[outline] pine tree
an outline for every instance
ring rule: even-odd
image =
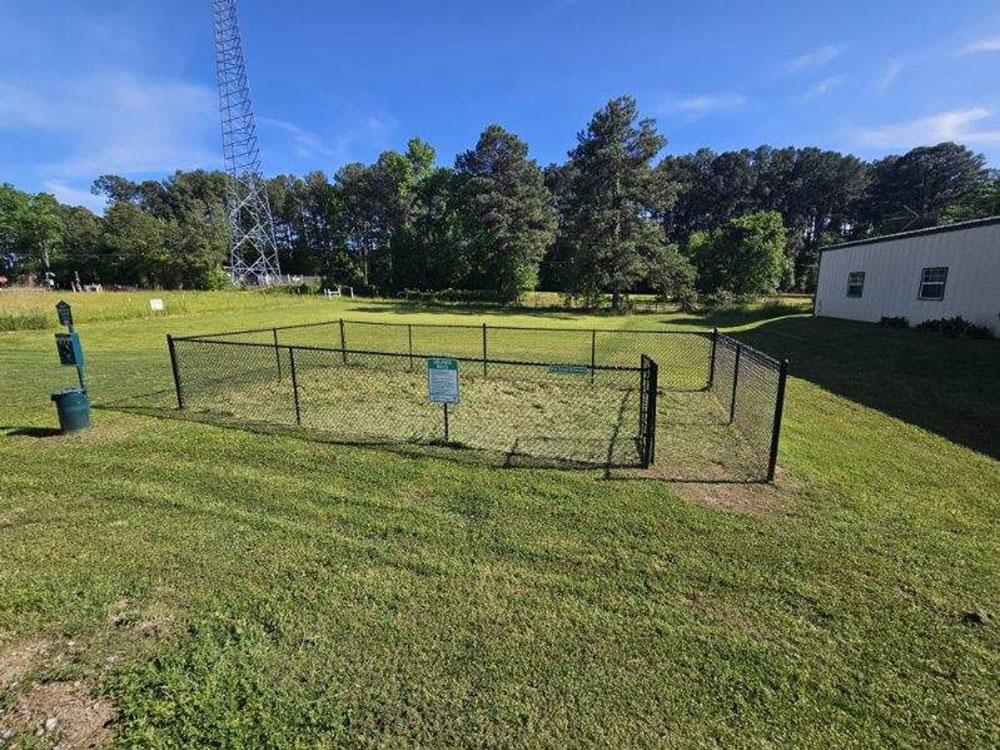
[[[644,258],[659,251],[666,239],[661,225],[654,217],[658,210],[654,200],[662,192],[653,189],[650,162],[665,145],[666,139],[656,132],[654,120],[637,121],[638,113],[636,101],[628,96],[612,100],[594,115],[586,130],[578,135],[578,145],[570,154],[572,180],[564,214],[564,241],[565,246],[563,276],[566,291],[595,304],[605,292],[613,294],[613,307],[620,308],[624,298],[644,275],[646,268]]]
[[[492,290],[504,301],[515,301],[521,292],[536,288],[539,264],[547,247],[554,241],[556,222],[550,194],[544,183],[542,173],[537,164],[528,158],[528,147],[524,142],[498,125],[491,125],[483,131],[475,148],[456,158],[459,199],[464,220],[464,232],[475,287]]]

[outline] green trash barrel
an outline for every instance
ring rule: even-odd
[[[78,388],[67,388],[51,394],[51,399],[56,403],[61,432],[68,433],[79,431],[86,428],[90,425],[90,403],[86,392]]]

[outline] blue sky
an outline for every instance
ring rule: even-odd
[[[473,145],[483,126],[496,121],[525,138],[538,162],[562,161],[594,110],[610,97],[630,92],[669,138],[668,152],[681,153],[705,146],[720,150],[760,145],[817,145],[874,157],[950,138],[986,154],[992,166],[1000,165],[1000,5],[982,0],[934,2],[852,0],[830,3],[627,0],[443,1],[241,0],[240,11],[266,173],[335,170],[347,161],[368,160],[417,134],[435,145],[442,165]],[[137,179],[164,176],[176,168],[221,167],[209,0],[76,0],[72,3],[0,0],[0,179],[30,190],[48,190],[64,201],[100,208],[88,189],[95,176],[111,171]]]

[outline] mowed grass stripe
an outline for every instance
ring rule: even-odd
[[[921,336],[893,351],[876,328],[787,318],[744,331],[768,350],[794,358],[778,487],[743,514],[724,509],[739,488],[642,480],[591,471],[512,470],[454,455],[337,445],[106,410],[96,411],[94,431],[67,439],[13,433],[20,427],[55,423],[47,390],[72,372],[56,370],[50,330],[0,335],[0,366],[19,375],[2,381],[6,409],[0,447],[0,650],[42,638],[52,647],[1,699],[0,715],[30,691],[36,680],[79,681],[114,701],[118,739],[143,746],[357,745],[905,745],[996,746],[998,629],[1000,564],[994,541],[1000,479],[996,461],[916,423],[907,401],[918,388],[893,389],[893,378],[906,378],[910,355],[977,364],[949,377],[954,398],[992,398],[997,350]],[[260,319],[296,321],[308,316],[298,306],[285,312],[197,314],[173,320],[91,324],[80,330],[102,376],[100,398],[128,395],[166,371],[163,333],[252,326]],[[859,381],[863,360],[881,352],[880,375]],[[948,415],[947,392],[919,403]],[[911,376],[932,383],[933,369],[922,363]],[[672,450],[685,448],[678,414]],[[642,316],[642,325],[671,324],[664,316]],[[113,615],[125,601],[130,617],[121,625]]]

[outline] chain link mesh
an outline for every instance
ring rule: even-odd
[[[709,386],[712,334],[677,331],[631,331],[576,328],[540,328],[507,326],[386,323],[377,321],[336,320],[311,324],[183,337],[175,340],[205,340],[241,343],[274,343],[275,337],[282,346],[304,346],[404,354],[420,357],[443,355],[482,359],[548,363],[555,362],[587,366],[636,367],[641,355],[645,353],[660,364],[660,387],[667,390],[701,390]]]
[[[180,394],[187,408],[225,419],[306,427],[327,432],[346,442],[444,442],[443,408],[427,399],[426,358],[443,355],[460,359],[461,403],[449,408],[449,442],[453,445],[587,465],[632,466],[642,464],[646,441],[657,439],[666,477],[696,480],[762,480],[768,478],[782,375],[781,363],[730,337],[719,334],[395,323],[339,320],[324,323],[174,338]],[[645,354],[657,369],[657,407],[650,439],[641,399]]]
[[[443,406],[428,401],[424,356],[406,354],[284,346],[229,341],[184,339],[174,343],[184,407],[200,415],[226,420],[298,426],[324,431],[347,443],[444,443]],[[503,453],[511,460],[527,456],[580,465],[639,466],[644,455],[639,424],[639,367],[568,372],[539,363],[486,360],[460,357],[461,402],[449,406],[448,444]]]
[[[753,476],[768,476],[776,411],[778,407],[779,386],[782,369],[778,361],[729,336],[720,334],[717,338],[714,360],[714,373],[710,390],[720,406],[721,418],[740,437],[740,447],[746,454],[746,461]]]

